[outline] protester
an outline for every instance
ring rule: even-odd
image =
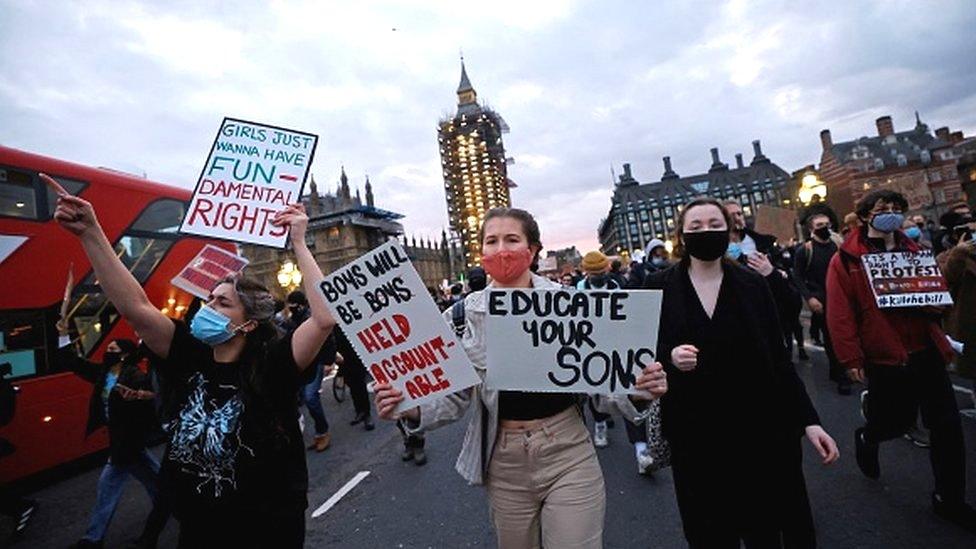
[[[821,327],[822,342],[829,365],[829,379],[836,383],[838,394],[851,395],[851,382],[844,369],[838,361],[831,344],[830,332],[825,323],[825,311],[827,288],[826,277],[831,259],[837,251],[839,237],[835,238],[829,217],[824,214],[814,214],[807,219],[807,225],[812,237],[796,250],[793,272],[803,297],[811,312],[811,327],[815,324]]]
[[[623,268],[623,263],[618,257],[609,262],[610,264],[609,272],[606,274],[616,283],[618,288],[623,288],[625,285],[626,272]]]
[[[923,232],[924,222],[918,224],[914,219],[920,216],[912,216],[912,218],[906,218],[903,223],[902,229],[906,236],[917,244],[920,249],[932,249],[931,242],[923,239]]]
[[[167,318],[149,300],[139,283],[120,261],[101,228],[90,203],[68,193],[52,178],[40,176],[58,196],[54,220],[78,237],[91,262],[102,291],[155,355],[165,361],[159,373],[181,391],[182,410],[169,425],[171,439],[163,459],[161,488],[169,494],[169,501],[181,527],[179,542],[181,547],[224,546],[272,547],[299,547],[303,546],[307,483],[304,447],[299,429],[295,397],[300,386],[307,382],[315,358],[335,324],[317,287],[323,277],[304,240],[308,219],[301,204],[288,206],[273,218],[274,226],[290,228],[290,240],[310,299],[311,319],[281,338],[273,324],[274,300],[264,287],[243,277],[228,277],[217,285],[208,301],[193,318],[192,326]]]
[[[950,240],[951,233],[954,229],[951,226],[956,215],[971,216],[972,212],[969,206],[966,202],[957,202],[950,207],[948,212],[944,213],[939,220],[940,228],[936,233],[932,235],[932,246],[933,252],[936,256],[952,247]]]
[[[467,278],[468,278],[468,293],[480,291],[484,289],[488,284],[486,271],[481,267],[475,267],[469,270]]]
[[[645,288],[664,290],[657,356],[664,359],[669,381],[669,391],[661,400],[664,435],[671,445],[675,489],[685,535],[691,547],[737,547],[740,539],[749,547],[814,547],[814,529],[802,469],[799,439],[804,433],[827,465],[839,458],[836,444],[823,429],[803,385],[786,354],[773,297],[762,277],[724,258],[729,245],[732,217],[719,201],[701,197],[684,206],[675,224],[681,261],[675,268],[649,275]]]
[[[329,431],[329,424],[322,406],[320,392],[323,379],[325,366],[335,362],[336,345],[334,337],[330,336],[320,351],[311,367],[312,373],[311,380],[300,389],[299,401],[305,405],[313,421],[315,434],[313,440],[307,449],[322,453],[331,445],[331,435]],[[304,322],[310,318],[309,303],[305,293],[300,290],[294,290],[286,296],[287,307],[289,311],[288,319],[282,324],[286,333],[292,333]]]
[[[976,223],[972,215],[956,214],[945,219],[950,228],[948,243],[953,246],[939,255],[937,259],[948,283],[953,300],[953,305],[946,313],[944,324],[947,334],[962,346],[962,351],[955,362],[958,373],[970,379],[976,378],[976,257],[976,240],[973,235],[976,231]]]
[[[858,465],[864,475],[873,479],[880,478],[879,443],[903,435],[915,422],[919,409],[931,439],[930,457],[935,479],[935,491],[931,499],[937,514],[968,529],[976,530],[976,511],[965,502],[965,469],[964,444],[961,423],[946,365],[952,358],[952,351],[940,326],[939,311],[919,307],[879,308],[861,263],[863,254],[888,251],[915,252],[920,248],[900,231],[908,201],[900,193],[884,189],[869,192],[858,202],[856,212],[864,224],[857,232],[850,235],[830,262],[827,280],[827,312],[828,328],[837,357],[854,381],[867,382],[869,389],[865,407],[866,425],[855,432],[856,456]]]
[[[602,473],[580,413],[577,394],[497,392],[477,385],[400,414],[410,431],[424,432],[458,420],[470,406],[472,418],[455,468],[469,483],[486,485],[499,548],[515,548],[546,547],[601,547],[606,498]],[[496,209],[487,212],[481,230],[483,265],[492,279],[491,288],[559,288],[544,278],[531,273],[530,267],[537,259],[542,246],[538,226],[533,217],[522,209]],[[475,292],[466,297],[466,329],[461,343],[480,375],[484,376],[487,352],[485,334],[486,292]],[[667,391],[666,379],[657,362],[638,375],[637,388],[657,397]],[[402,393],[387,384],[377,384],[375,399],[380,418],[392,418],[394,409],[404,398]],[[444,313],[445,321],[451,323],[450,313]]]
[[[567,273],[562,275],[560,279],[560,284],[567,288],[575,288],[575,284],[573,279],[573,275],[571,273]]]
[[[15,522],[11,541],[15,540],[26,530],[37,507],[37,502],[23,497],[5,484],[0,484],[0,513],[11,518]],[[9,425],[14,419],[16,412],[16,402],[18,390],[9,380],[12,373],[12,363],[3,361],[0,365],[0,428]],[[0,436],[0,465],[4,464],[6,459],[16,453],[18,448],[7,439]]]
[[[375,427],[371,415],[370,401],[367,386],[367,379],[368,373],[365,366],[349,341],[347,335],[341,328],[337,327],[334,332],[337,351],[336,360],[339,375],[343,377],[352,398],[355,413],[354,418],[350,421],[350,425],[362,424],[365,431],[372,431]]]
[[[841,232],[842,237],[846,240],[850,233],[857,232],[861,225],[860,219],[856,213],[851,212],[845,215]]]
[[[774,236],[758,233],[747,226],[741,205],[736,200],[727,200],[722,203],[733,222],[726,256],[763,276],[771,289],[777,307],[780,330],[789,352],[792,357],[792,342],[799,324],[799,315],[802,308],[800,294],[790,276],[792,265],[778,264],[783,262],[783,251],[778,247]],[[803,346],[802,333],[798,336],[799,358],[807,359]]]

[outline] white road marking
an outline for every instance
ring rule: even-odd
[[[325,513],[337,503],[343,497],[359,484],[364,479],[371,473],[368,471],[360,471],[349,481],[324,503],[311,514],[312,518],[317,518]]]

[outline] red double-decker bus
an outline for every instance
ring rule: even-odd
[[[135,338],[132,330],[102,294],[78,239],[52,221],[56,197],[37,176],[40,171],[54,177],[66,190],[92,202],[104,231],[121,259],[144,288],[152,303],[168,316],[181,318],[193,297],[170,284],[170,280],[208,243],[233,251],[232,244],[181,235],[177,232],[192,192],[112,170],[88,167],[0,146],[0,364],[11,363],[13,382],[19,388],[14,421],[0,430],[0,434],[17,448],[12,455],[0,458],[0,482],[14,481],[106,448],[109,439],[105,427],[86,437],[86,423],[92,387],[55,361],[58,339],[56,328],[69,267],[73,263],[76,284],[68,308],[68,318],[77,347],[91,360],[99,360],[109,341],[120,337]]]

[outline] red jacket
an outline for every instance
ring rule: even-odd
[[[827,302],[826,306],[827,324],[834,351],[841,364],[850,369],[862,368],[865,363],[880,365],[899,365],[908,363],[908,354],[891,322],[896,321],[878,307],[860,258],[862,254],[873,252],[867,240],[867,230],[863,228],[851,233],[831,260],[827,276]],[[953,352],[946,339],[937,316],[933,315],[932,320],[927,322],[929,335],[934,346],[940,351],[946,363],[952,360]],[[919,251],[918,245],[899,230],[896,234],[896,250]]]

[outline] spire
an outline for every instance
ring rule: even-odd
[[[344,165],[341,169],[340,184],[340,194],[342,198],[349,199],[351,198],[349,185],[347,176],[344,170]]]
[[[361,206],[362,202],[362,201],[359,188],[357,187],[355,194],[355,199]]]
[[[312,196],[317,196],[318,192],[316,183],[314,178],[314,174],[312,174],[310,180],[311,178],[309,189],[309,194]]]
[[[365,187],[367,206],[372,207],[374,206],[374,197],[371,184],[369,180],[368,175],[366,175],[366,180]]]
[[[316,214],[319,212],[320,204],[320,198],[318,192],[317,185],[314,178],[314,173],[311,177],[309,188],[309,214]]]
[[[457,93],[460,105],[472,103],[476,103],[476,93],[472,85],[466,72],[466,69],[462,55],[461,60],[461,77]]]
[[[916,124],[915,128],[917,131],[926,132],[928,131],[928,126],[920,120],[920,116],[917,110],[915,112]]]

